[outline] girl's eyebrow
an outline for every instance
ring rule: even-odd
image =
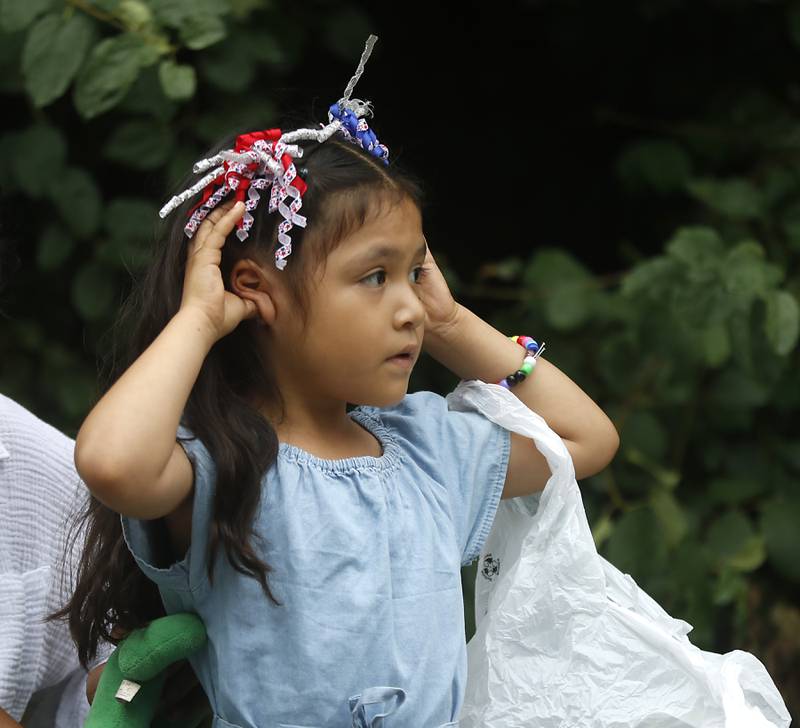
[[[356,257],[351,261],[353,265],[367,265],[379,260],[393,260],[404,257],[401,249],[384,244],[382,244],[372,249],[362,255]],[[427,249],[426,242],[423,240],[422,244],[414,253],[413,259],[423,256]]]

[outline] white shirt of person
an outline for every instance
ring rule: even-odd
[[[46,616],[62,606],[70,596],[83,542],[82,535],[74,539],[70,553],[65,557],[65,549],[76,514],[86,502],[87,492],[75,469],[73,459],[74,441],[40,419],[14,401],[0,394],[0,708],[28,728],[79,728],[85,721],[89,706],[86,695],[86,671],[81,667],[65,621],[46,621]],[[106,659],[112,647],[103,644],[95,664]]]

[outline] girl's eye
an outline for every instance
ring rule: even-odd
[[[362,282],[368,282],[372,280],[377,276],[383,276],[385,280],[385,271],[381,270],[379,270],[362,279]]]
[[[382,280],[380,282],[376,281],[379,287],[385,281],[386,275],[386,271],[382,270],[378,270],[362,279],[362,282],[368,282],[374,280],[378,276],[383,276]],[[417,266],[411,274],[416,276],[413,281],[416,285],[420,283],[420,278],[424,270],[424,266]]]

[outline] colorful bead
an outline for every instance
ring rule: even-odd
[[[513,335],[508,338],[524,348],[526,352],[522,366],[516,371],[498,382],[497,384],[507,389],[524,380],[531,374],[537,363],[537,358],[544,349],[544,341],[541,345],[529,336],[523,335]]]

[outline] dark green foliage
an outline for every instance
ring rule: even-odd
[[[597,547],[674,615],[694,624],[693,642],[712,650],[750,649],[765,663],[794,710],[800,703],[800,685],[792,669],[800,655],[800,365],[798,350],[800,278],[800,122],[795,79],[763,89],[744,82],[724,85],[683,121],[633,119],[606,110],[605,124],[619,123],[627,135],[606,175],[625,192],[627,205],[663,209],[670,231],[656,255],[642,255],[642,240],[619,241],[620,273],[599,275],[573,254],[527,229],[515,257],[488,261],[468,275],[448,264],[458,253],[457,240],[434,250],[455,294],[506,333],[524,333],[549,342],[546,355],[609,413],[621,434],[621,448],[610,468],[581,484]],[[0,92],[22,121],[0,136],[0,174],[5,182],[3,236],[21,239],[34,251],[1,308],[15,312],[0,323],[0,390],[72,435],[94,399],[96,357],[130,279],[146,258],[167,193],[210,141],[257,118],[270,125],[280,101],[269,94],[293,71],[308,33],[296,19],[277,25],[272,4],[258,0],[0,0]],[[354,61],[371,26],[354,7],[322,3],[313,8],[327,50]],[[771,5],[771,33],[800,48],[800,3],[751,3],[741,0],[719,14]],[[678,12],[687,2],[631,2],[630,29]],[[423,358],[410,386],[445,392],[456,381]],[[471,570],[466,578],[468,632],[472,631]],[[564,34],[575,4],[564,3]],[[575,177],[572,195],[582,196],[582,179]]]

